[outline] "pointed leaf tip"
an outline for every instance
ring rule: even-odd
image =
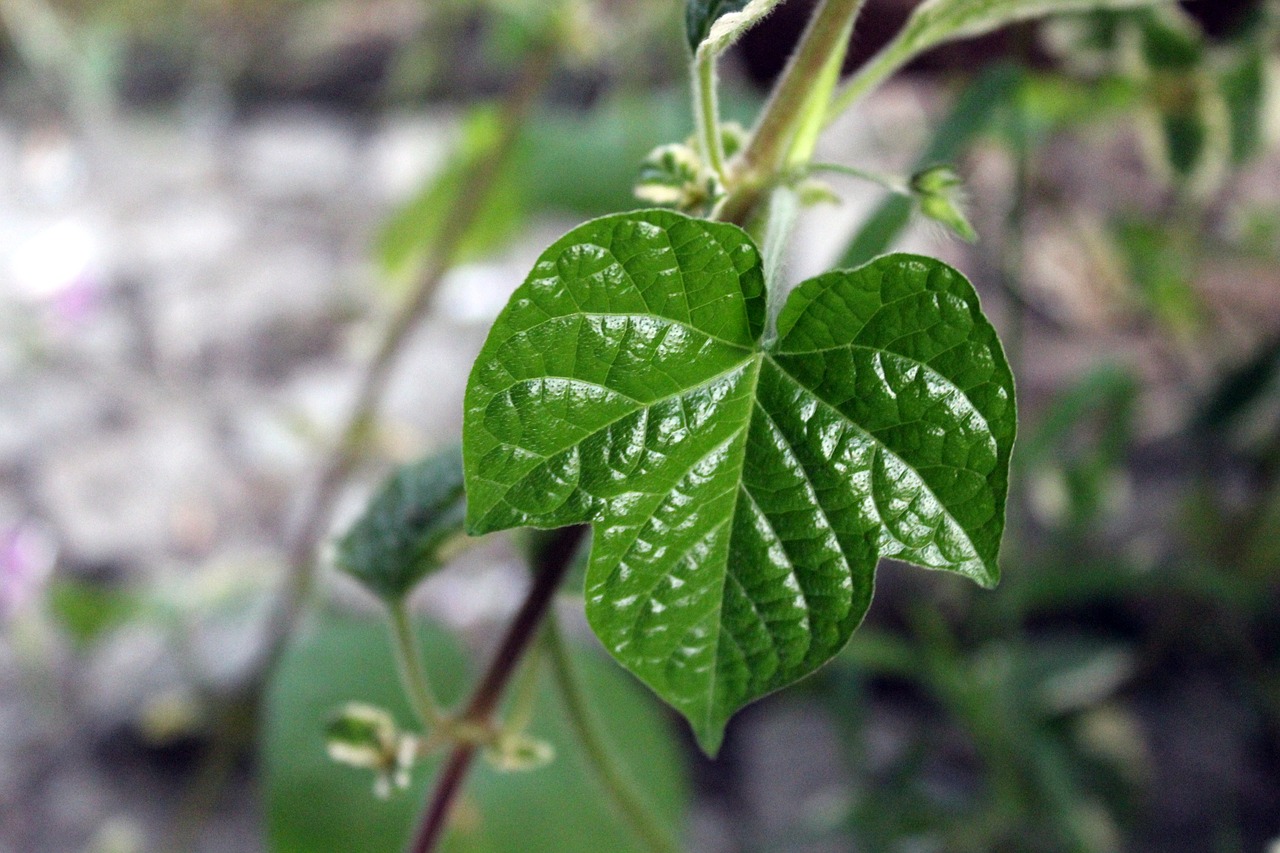
[[[643,211],[600,219],[576,229],[548,249],[492,328],[468,383],[464,428],[465,474],[477,529],[595,523],[585,589],[588,621],[610,653],[689,719],[705,752],[717,752],[727,720],[742,705],[810,674],[841,649],[868,609],[878,557],[887,556],[994,585],[1015,422],[1013,381],[998,340],[966,278],[940,261],[913,255],[886,255],[859,269],[832,272],[800,284],[783,307],[775,343],[762,345],[763,291],[760,255],[744,231],[666,211]]]

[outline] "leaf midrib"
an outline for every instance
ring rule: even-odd
[[[909,470],[915,473],[920,482],[920,487],[941,508],[941,512],[963,532],[966,544],[973,555],[991,574],[987,559],[974,545],[971,531],[953,515],[947,503],[941,500],[920,473],[920,469],[906,461],[883,441],[857,421],[843,413],[837,406],[819,395],[817,391],[804,384],[775,359],[770,357],[771,362],[792,382],[820,404],[867,437],[877,451],[889,455]],[[884,523],[877,503],[877,521],[882,529],[889,531],[888,525]],[[950,386],[959,388],[949,380],[946,380]],[[872,492],[873,500],[875,496],[873,487]]]

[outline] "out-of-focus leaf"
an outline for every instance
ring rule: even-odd
[[[268,847],[274,853],[398,853],[403,850],[439,761],[430,758],[414,771],[409,788],[382,801],[371,795],[368,772],[335,764],[326,756],[326,730],[334,712],[353,698],[387,709],[400,722],[414,719],[400,688],[383,624],[328,613],[294,643],[279,666],[267,696],[262,746]],[[556,758],[546,767],[523,773],[503,773],[479,763],[466,783],[444,850],[454,853],[601,853],[644,853],[599,790],[574,736],[564,727],[564,713],[546,676],[529,733],[551,743]],[[653,699],[604,659],[579,651],[577,665],[607,736],[632,779],[674,829],[681,825],[687,796],[687,783],[672,733]],[[468,683],[462,653],[445,632],[422,625],[423,651],[434,684],[446,702],[457,702]]]
[[[1268,391],[1277,388],[1280,371],[1280,336],[1260,348],[1254,356],[1226,374],[1204,404],[1194,423],[1195,428],[1201,432],[1219,429],[1246,411]]]
[[[898,39],[912,56],[948,41],[979,36],[1013,23],[1058,14],[1145,7],[1170,0],[927,0],[916,7]]]
[[[1181,12],[1162,10],[1161,14],[1151,13],[1142,15],[1140,28],[1142,60],[1148,68],[1166,71],[1189,71],[1198,67],[1204,60],[1205,48],[1203,36],[1193,19]]]
[[[447,162],[384,226],[376,241],[376,254],[389,279],[395,284],[409,279],[430,254],[450,220],[460,195],[469,190],[467,179],[477,163],[489,158],[502,137],[502,121],[496,109],[482,106],[473,110],[464,121],[461,137]],[[526,148],[521,146],[517,156],[511,158],[495,179],[483,209],[461,241],[455,259],[463,261],[481,256],[498,248],[519,229],[526,216],[526,197],[522,176],[525,166]]]
[[[1250,45],[1236,60],[1233,66],[1227,69],[1221,78],[1221,88],[1229,113],[1231,128],[1231,153],[1233,162],[1238,165],[1246,162],[1259,152],[1263,142],[1263,119],[1268,97],[1268,82],[1267,53],[1259,46]]]
[[[1207,67],[1208,57],[1205,36],[1195,20],[1174,6],[1136,16],[1133,23],[1139,39],[1138,55],[1127,60],[1128,69],[1147,91],[1147,149],[1154,165],[1181,187],[1204,191],[1214,188],[1221,180],[1230,161],[1232,144],[1232,120],[1224,92]]]
[[[441,566],[440,552],[445,545],[461,534],[466,502],[463,486],[461,449],[454,446],[414,464],[402,467],[386,480],[362,515],[337,545],[337,566],[389,604],[400,601],[427,575]]]
[[[983,35],[1010,24],[1058,14],[1133,8],[1171,4],[1174,0],[926,0],[915,7],[901,31],[834,96],[829,112],[833,116],[845,110],[878,84],[921,54],[948,42]]]
[[[751,239],[736,226],[655,210],[605,217],[577,227],[547,250],[494,324],[469,379],[463,428],[469,532],[595,523],[586,594],[588,620],[609,651],[688,718],[705,750],[715,752],[727,719],[743,705],[815,671],[845,644],[869,604],[876,562],[881,555],[963,575],[985,586],[995,585],[1015,416],[1012,377],[971,285],[957,271],[934,259],[891,254],[857,270],[840,270],[809,280],[792,292],[777,321],[777,339],[764,344],[764,265]]]
[[[50,609],[57,621],[65,628],[77,645],[87,647],[108,631],[125,623],[145,608],[144,602],[128,592],[84,581],[71,579],[60,579],[53,582],[48,591]]]
[[[1195,253],[1198,237],[1181,229],[1146,220],[1122,219],[1113,224],[1112,234],[1125,262],[1130,279],[1136,287],[1136,295],[1161,323],[1177,334],[1186,335],[1197,331],[1203,319],[1203,309],[1192,283],[1195,277]]]
[[[1031,501],[1045,519],[1071,530],[1080,530],[1112,508],[1124,475],[1124,455],[1132,439],[1134,402],[1138,384],[1130,373],[1112,366],[1102,366],[1057,396],[1047,407],[1039,424],[1029,430],[1016,455],[1016,464],[1029,475]]]

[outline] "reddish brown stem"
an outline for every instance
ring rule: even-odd
[[[587,528],[579,526],[556,531],[534,559],[532,583],[521,606],[502,640],[488,668],[467,704],[463,716],[464,721],[482,726],[489,725],[506,687],[535,638],[553,602],[555,593],[570,567]],[[410,848],[411,853],[431,853],[442,839],[453,806],[475,756],[477,744],[465,741],[455,747],[447,760],[421,818],[418,830]]]

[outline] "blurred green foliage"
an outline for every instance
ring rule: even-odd
[[[269,843],[271,851],[358,853],[401,850],[439,761],[431,759],[416,769],[410,789],[384,801],[371,795],[369,774],[332,763],[325,751],[326,727],[334,712],[353,697],[390,711],[401,724],[413,719],[400,690],[385,627],[379,621],[328,613],[295,643],[281,664],[268,697],[262,743]],[[445,850],[493,853],[639,851],[630,832],[595,786],[593,775],[568,727],[548,675],[544,675],[529,733],[552,743],[556,760],[544,767],[526,772],[502,773],[486,765],[479,766],[469,783]],[[612,664],[585,650],[575,651],[576,662],[608,740],[640,789],[669,826],[681,826],[689,788],[670,724],[652,697]],[[449,633],[425,624],[421,642],[430,677],[446,703],[457,703],[470,682],[464,657]]]

